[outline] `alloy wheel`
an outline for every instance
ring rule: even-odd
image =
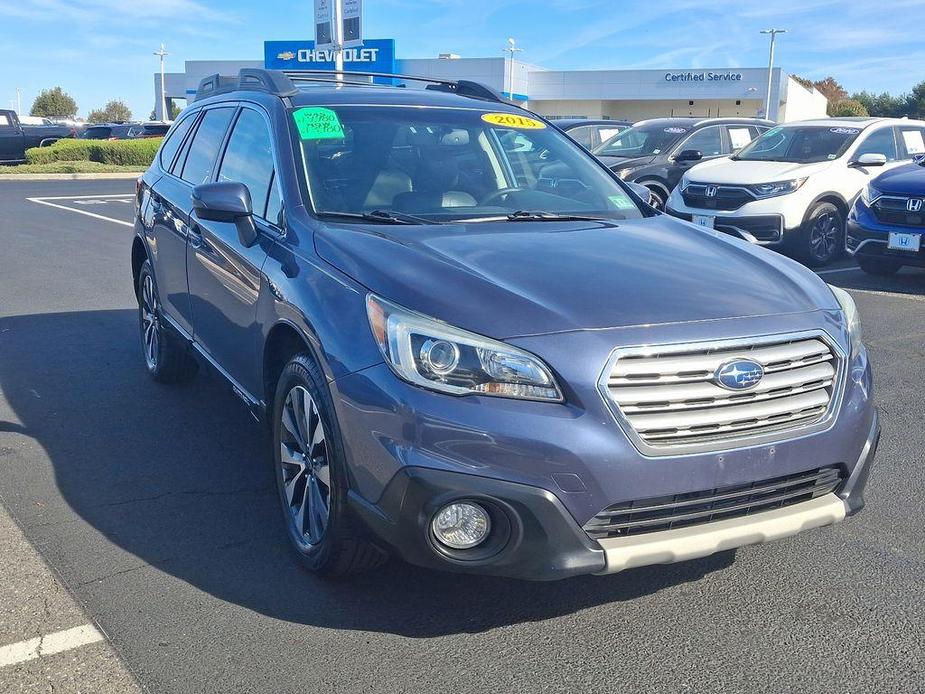
[[[143,346],[147,365],[150,370],[156,370],[158,355],[160,339],[160,329],[156,294],[151,274],[145,274],[142,284],[141,311]]]
[[[323,538],[329,521],[330,511],[331,487],[330,469],[325,431],[315,402],[305,387],[299,385],[292,388],[286,396],[280,415],[280,460],[284,500],[297,538],[307,545],[317,545]]]
[[[838,215],[832,212],[828,212],[818,216],[813,222],[809,239],[811,255],[815,261],[828,261],[836,254],[838,246],[839,230],[839,222]]]

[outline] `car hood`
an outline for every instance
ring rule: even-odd
[[[637,168],[651,163],[655,160],[655,155],[640,157],[628,158],[603,155],[596,157],[601,161],[609,168],[616,170],[627,168]]]
[[[376,294],[412,309],[477,333],[499,338],[564,331],[791,313],[839,308],[830,290],[814,273],[785,257],[716,232],[704,230],[665,215],[611,224],[592,222],[499,222],[435,225],[326,225],[315,231],[315,249],[322,258]]]
[[[745,185],[783,181],[809,176],[823,171],[831,167],[832,162],[820,162],[809,164],[802,164],[789,162],[733,160],[728,157],[723,157],[698,164],[691,169],[688,174],[689,181],[718,184]]]
[[[915,163],[910,163],[889,170],[879,175],[872,181],[872,185],[884,193],[891,193],[904,195],[925,196],[925,166]]]

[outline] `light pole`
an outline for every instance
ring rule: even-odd
[[[769,56],[768,79],[768,85],[766,101],[765,118],[770,119],[771,92],[773,68],[775,39],[777,33],[787,33],[787,29],[782,29],[770,28],[772,29],[761,30],[760,34],[770,34],[770,49]]]
[[[21,103],[22,88],[16,87],[17,101],[17,106],[16,113],[17,111],[17,116],[21,118],[22,114]]]
[[[509,38],[508,41],[509,46],[501,50],[510,53],[509,78],[509,90],[510,101],[514,103],[514,57],[516,52],[522,52],[524,49],[516,47],[516,43],[514,38]]]
[[[160,91],[161,121],[169,121],[166,107],[164,59],[170,53],[166,52],[164,43],[161,43],[160,50],[153,53],[153,55],[158,56],[160,60]]]

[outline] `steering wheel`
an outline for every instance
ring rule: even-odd
[[[503,197],[512,193],[530,190],[524,186],[517,186],[515,187],[510,187],[501,189],[488,194],[488,195],[479,202],[480,206],[488,206]]]

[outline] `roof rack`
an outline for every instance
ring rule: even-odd
[[[480,83],[467,80],[448,80],[428,77],[376,72],[323,70],[281,71],[253,68],[242,68],[237,77],[223,76],[217,73],[204,78],[200,81],[194,101],[215,95],[239,90],[264,91],[280,97],[289,97],[299,93],[294,83],[307,82],[354,86],[372,86],[371,82],[349,79],[358,77],[391,79],[426,83],[425,89],[454,93],[461,96],[503,103],[503,99],[497,91]]]

